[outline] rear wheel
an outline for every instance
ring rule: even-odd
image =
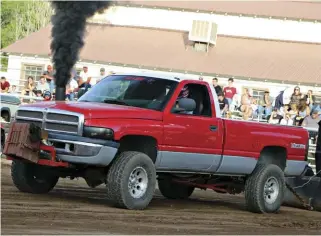
[[[59,177],[54,175],[50,172],[44,167],[31,163],[24,162],[13,159],[11,167],[11,174],[14,185],[22,192],[38,194],[46,193],[50,191],[54,188],[58,181]]]
[[[112,165],[107,175],[107,195],[109,200],[117,207],[138,210],[146,209],[153,197],[156,183],[156,170],[153,162],[150,157],[143,153],[131,151],[127,151],[120,154]]]
[[[278,212],[283,202],[284,197],[285,185],[285,181],[284,172],[276,165],[258,165],[253,172],[246,181],[245,186],[245,196],[247,208],[250,211],[256,213],[274,213]]]
[[[158,186],[160,191],[163,196],[169,199],[186,199],[190,197],[193,192],[195,188],[194,187],[181,184],[173,182],[170,178],[162,178],[158,180]]]

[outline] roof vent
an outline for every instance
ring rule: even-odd
[[[193,20],[191,29],[189,32],[189,40],[191,41],[209,44],[216,45],[217,37],[217,31],[218,25],[214,22],[210,21],[194,20]]]

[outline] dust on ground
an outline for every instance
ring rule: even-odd
[[[314,212],[292,208],[282,207],[280,214],[253,214],[245,210],[243,197],[215,193],[210,190],[204,191],[196,190],[190,200],[180,201],[168,200],[163,198],[157,189],[155,195],[148,209],[141,211],[135,211],[113,208],[104,199],[106,194],[103,186],[95,189],[90,189],[82,179],[76,180],[61,179],[53,191],[48,194],[40,195],[21,193],[14,187],[10,175],[10,167],[2,164],[1,171],[1,208],[2,212],[1,223],[2,234],[136,234],[140,235],[147,234],[264,234],[320,234],[321,230],[320,212]]]

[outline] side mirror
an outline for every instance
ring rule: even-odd
[[[173,108],[173,112],[175,113],[186,112],[190,112],[194,111],[196,107],[196,103],[193,99],[187,98],[182,98],[178,100],[178,108],[176,107]]]

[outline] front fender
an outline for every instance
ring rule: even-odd
[[[84,126],[91,126],[109,128],[113,129],[114,133],[114,138],[117,142],[123,137],[129,135],[137,135],[148,136],[152,137],[156,139],[158,144],[162,144],[163,134],[163,125],[162,121],[157,120],[137,119],[91,119],[85,121]]]

